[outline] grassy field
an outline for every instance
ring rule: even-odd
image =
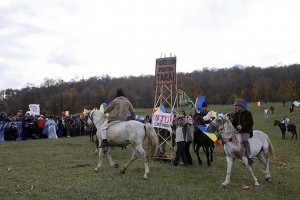
[[[120,169],[115,169],[109,166],[108,160],[104,158],[103,167],[99,173],[94,172],[97,162],[97,157],[94,153],[94,144],[90,142],[88,136],[83,136],[50,140],[46,139],[10,142],[0,142],[0,199],[45,199],[49,200],[68,199],[275,199],[300,199],[300,184],[299,180],[300,170],[300,140],[291,139],[291,133],[287,135],[285,140],[281,140],[281,133],[278,127],[273,127],[274,119],[282,120],[285,114],[290,118],[290,122],[300,128],[300,107],[295,107],[294,113],[289,113],[287,106],[283,107],[281,103],[268,103],[267,107],[274,106],[275,110],[273,115],[269,112],[269,119],[264,119],[263,107],[257,107],[251,102],[248,106],[254,117],[255,128],[263,131],[269,135],[275,150],[275,157],[271,159],[271,168],[272,182],[266,182],[264,178],[263,167],[255,157],[253,168],[254,172],[262,187],[255,188],[254,183],[242,162],[237,159],[234,163],[231,180],[227,190],[219,187],[224,180],[226,173],[226,160],[221,147],[217,146],[214,155],[212,166],[208,167],[205,160],[201,166],[197,164],[195,155],[191,149],[194,165],[189,167],[179,166],[175,167],[168,163],[162,163],[155,161],[150,164],[151,177],[147,181],[143,179],[144,168],[141,158],[132,164],[123,176],[119,174]],[[113,155],[114,160],[122,166],[131,156],[131,146],[126,149],[115,148]],[[209,105],[210,109],[226,113],[233,110],[233,106]],[[137,113],[144,116],[149,113],[150,109],[137,109]],[[188,114],[190,109],[181,107],[180,110],[185,109]]]

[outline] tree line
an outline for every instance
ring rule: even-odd
[[[53,79],[45,78],[43,83],[38,87],[28,83],[26,87],[19,89],[14,89],[10,88],[0,91],[0,111],[8,113],[15,113],[20,109],[27,111],[29,104],[40,104],[41,109],[41,113],[61,114],[62,111],[68,111],[71,113],[77,113],[84,108],[88,109],[99,108],[100,104],[104,102],[111,102],[116,96],[116,92],[118,88],[122,88],[126,96],[136,108],[152,108],[154,105],[155,92],[156,88],[154,75],[129,76],[117,78],[110,77],[109,75],[91,77],[87,79],[80,79],[67,82],[60,79],[55,80]],[[194,101],[198,95],[205,96],[209,104],[232,104],[235,98],[239,97],[251,102],[263,100],[275,102],[300,100],[300,63],[287,66],[262,68],[253,66],[249,67],[236,66],[229,68],[223,68],[219,69],[215,68],[206,68],[189,73],[177,72],[177,88],[183,90]]]

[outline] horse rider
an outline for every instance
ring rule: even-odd
[[[102,140],[102,142],[99,148],[104,148],[108,146],[107,139],[107,135],[106,133],[108,128],[112,125],[122,121],[127,121],[127,116],[130,111],[131,117],[131,119],[135,119],[135,111],[131,103],[124,95],[124,93],[122,89],[118,89],[117,92],[117,98],[114,99],[106,108],[104,112],[104,114],[109,113],[108,119],[104,122],[100,128]]]
[[[289,118],[286,116],[284,116],[284,118],[282,122],[284,124],[286,129],[286,134],[288,131]]]
[[[203,124],[201,125],[209,124],[212,120],[212,112],[206,107],[208,107],[206,102],[203,102],[202,105],[202,110],[199,112],[195,112],[194,116],[193,117],[193,118],[197,125],[198,124]]]
[[[234,104],[234,108],[235,112],[233,113],[232,114],[232,123],[233,125],[240,134],[241,132],[242,142],[245,147],[245,152],[248,159],[248,164],[251,166],[253,163],[253,159],[251,155],[250,146],[248,139],[252,137],[253,135],[253,125],[254,123],[252,113],[248,110],[244,108],[244,100],[242,99],[235,99]]]

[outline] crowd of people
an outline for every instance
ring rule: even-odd
[[[21,109],[16,115],[12,114],[7,115],[4,111],[0,113],[0,141],[22,140],[37,139],[45,138],[52,139],[57,139],[61,137],[67,137],[83,135],[84,133],[84,127],[86,123],[86,119],[82,116],[62,116],[46,115],[48,116],[40,115],[31,115],[27,113],[23,116]]]

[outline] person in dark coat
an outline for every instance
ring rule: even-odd
[[[242,141],[243,145],[244,143],[246,156],[247,156],[249,165],[253,165],[253,159],[251,154],[250,145],[248,139],[252,137],[253,135],[253,127],[254,123],[252,113],[248,110],[244,108],[244,100],[242,99],[235,99],[234,103],[234,107],[235,111],[232,115],[233,119],[232,118],[232,123],[235,128],[241,135],[242,139]]]

